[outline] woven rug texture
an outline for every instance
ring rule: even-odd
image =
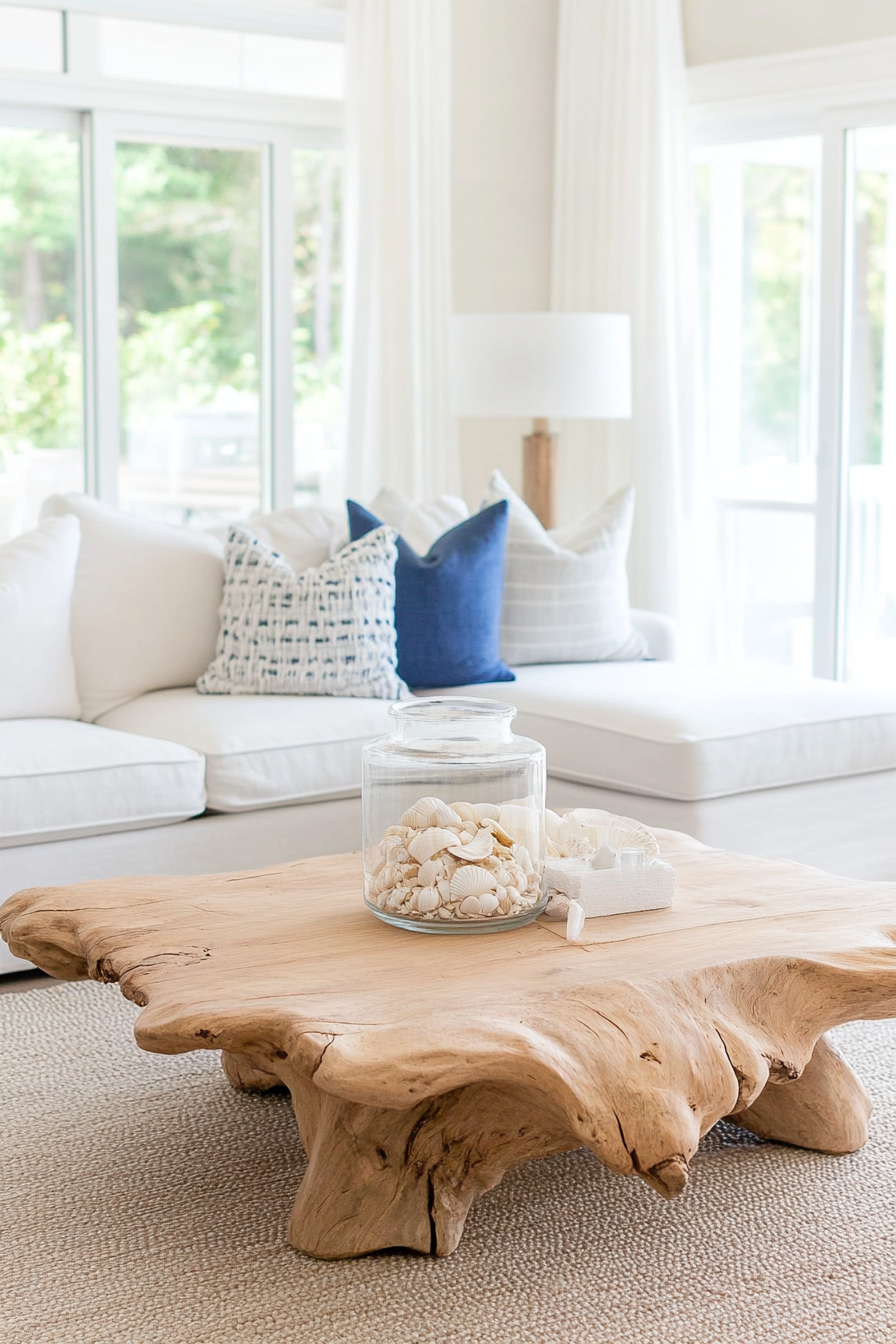
[[[586,1149],[521,1166],[473,1208],[458,1251],[444,1259],[392,1252],[337,1264],[313,1261],[289,1247],[284,1229],[305,1162],[287,1095],[250,1096],[230,1089],[214,1052],[162,1057],[139,1051],[131,1035],[137,1010],[110,987],[83,982],[0,996],[0,1341],[4,1344],[492,1344],[895,1344],[896,1327],[896,1023],[859,1023],[831,1034],[870,1091],[875,1105],[869,1144],[857,1154],[836,1158],[760,1142],[731,1126],[719,1125],[704,1139],[685,1195],[667,1204],[638,1180],[611,1175]]]

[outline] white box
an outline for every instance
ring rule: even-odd
[[[549,859],[545,862],[544,875],[546,890],[559,892],[582,905],[586,918],[671,907],[673,901],[675,874],[671,866],[659,860],[652,860],[641,867],[630,870],[592,868],[587,858]]]

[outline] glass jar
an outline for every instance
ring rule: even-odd
[[[519,927],[533,920],[547,904],[542,882],[544,855],[545,748],[539,743],[511,733],[516,707],[498,701],[461,697],[438,697],[404,701],[391,706],[392,734],[369,741],[363,749],[362,795],[365,902],[379,918],[394,926],[441,934],[488,932]]]

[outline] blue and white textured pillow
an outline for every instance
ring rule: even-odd
[[[200,692],[212,694],[295,694],[397,699],[407,691],[397,674],[396,634],[394,625],[396,532],[384,526],[350,545],[322,565],[297,572],[287,560],[244,528],[233,526],[225,548],[225,580],[215,658],[196,684]]]

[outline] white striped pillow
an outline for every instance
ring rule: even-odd
[[[634,488],[624,488],[576,523],[548,532],[497,471],[493,472],[485,504],[507,499],[510,511],[506,548],[501,633],[501,656],[509,665],[641,659],[648,652],[644,639],[631,627],[626,564],[634,506]]]

